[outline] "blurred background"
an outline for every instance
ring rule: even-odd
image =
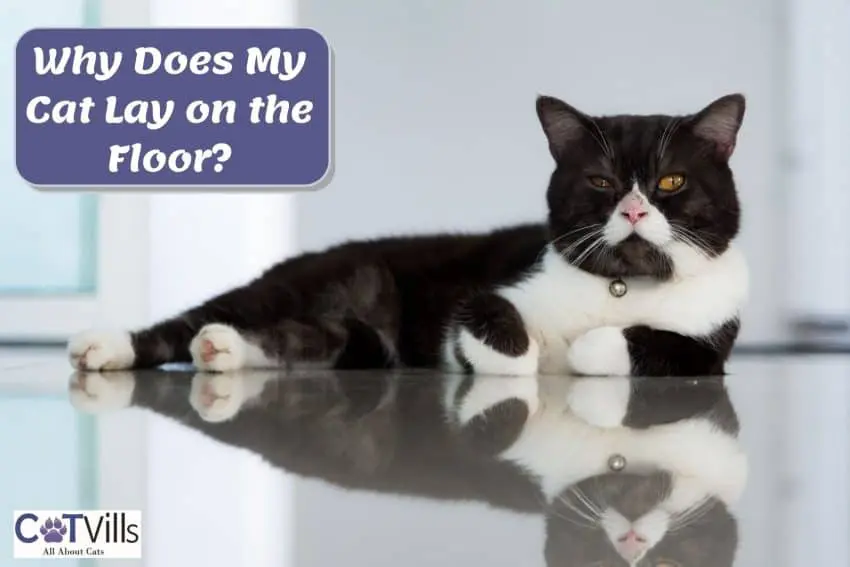
[[[555,94],[588,113],[690,113],[727,92],[744,92],[749,105],[733,162],[745,214],[740,244],[748,254],[753,274],[753,297],[744,317],[737,366],[743,374],[760,372],[759,359],[801,349],[842,351],[850,347],[850,251],[844,222],[850,203],[844,168],[850,148],[849,0],[582,1],[517,0],[4,0],[0,5],[0,43],[10,56],[18,37],[28,28],[52,26],[311,26],[325,34],[335,51],[335,174],[329,186],[314,193],[221,195],[39,193],[25,185],[14,169],[14,57],[0,58],[0,179],[0,343],[8,357],[61,345],[71,332],[93,326],[124,327],[144,324],[246,280],[277,259],[354,237],[442,230],[474,230],[541,218],[551,161],[533,110],[537,93]],[[349,494],[270,472],[258,461],[152,417],[124,414],[89,423],[46,398],[43,412],[21,411],[22,400],[2,400],[0,422],[23,424],[37,440],[49,440],[51,428],[76,431],[77,444],[60,454],[37,454],[30,444],[12,444],[10,427],[0,426],[1,446],[18,448],[0,468],[0,505],[31,507],[29,472],[51,461],[74,473],[67,487],[53,486],[58,498],[145,511],[147,565],[334,565],[356,555],[375,567],[396,564],[399,552],[431,565],[435,545],[466,529],[471,563],[503,532],[513,544],[495,548],[490,564],[517,564],[537,542],[539,525],[465,506],[417,504],[417,514],[395,499]],[[806,563],[850,564],[847,550],[850,446],[846,437],[850,395],[842,363],[815,368],[790,364],[771,369],[776,376],[733,384],[753,454],[776,466],[771,475],[753,481],[743,512],[746,524],[740,565],[802,565]],[[803,479],[838,478],[841,489]]]

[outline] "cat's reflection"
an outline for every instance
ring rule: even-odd
[[[729,508],[739,499],[747,478],[747,459],[737,441],[738,422],[721,379],[690,380],[606,378],[559,379],[544,377],[529,382],[515,381],[506,383],[469,377],[448,379],[446,405],[457,423],[483,431],[493,426],[502,406],[520,400],[533,411],[514,442],[498,453],[499,460],[512,462],[537,477],[545,501],[547,523],[546,556],[549,565],[600,566],[633,565],[642,567],[731,565],[737,548],[737,524]]]
[[[608,473],[586,479],[572,486],[552,501],[547,515],[545,552],[548,565],[615,566],[626,564],[653,567],[720,566],[732,565],[737,545],[737,522],[723,501],[708,494],[694,504],[680,510],[665,506],[675,483],[670,474],[662,471],[644,475]]]
[[[77,374],[71,381],[71,402],[82,411],[96,411],[138,406],[166,415],[221,441],[259,453],[272,464],[304,476],[323,479],[345,487],[454,500],[475,500],[518,511],[546,515],[545,555],[547,564],[598,567],[631,565],[641,567],[732,565],[737,545],[737,525],[732,510],[746,482],[747,460],[737,441],[738,422],[721,377],[701,380],[556,377],[512,378],[401,372],[323,372],[302,374],[273,371],[220,374],[152,371]]]

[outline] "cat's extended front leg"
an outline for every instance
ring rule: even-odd
[[[232,325],[224,323],[206,323],[188,316],[180,316],[159,323],[149,328],[133,332],[92,330],[79,333],[70,339],[68,349],[72,365],[80,370],[117,370],[135,368],[152,368],[168,363],[193,363],[204,370],[231,370],[248,366],[265,366],[266,357],[255,341],[249,341],[245,334]]]
[[[388,340],[394,336],[393,312],[385,306],[391,304],[394,291],[388,274],[373,266],[362,266],[341,277],[335,273],[311,273],[311,281],[288,280],[288,264],[280,264],[247,285],[228,291],[176,316],[139,331],[86,331],[71,337],[68,347],[72,365],[82,370],[110,370],[156,367],[166,363],[194,363],[204,369],[216,370],[287,365],[297,362],[315,362],[346,367],[360,367],[370,364],[382,366],[395,354]],[[291,262],[297,275],[316,260],[295,258]]]
[[[723,374],[725,363],[730,353],[739,329],[738,320],[731,320],[707,336],[693,337],[643,326],[621,327],[600,327],[587,332],[572,343],[568,353],[568,360],[572,370],[579,374],[602,376],[608,375],[621,376],[629,375],[646,376],[699,376]]]
[[[90,330],[79,333],[71,337],[68,346],[69,355],[73,366],[82,370],[113,370],[135,368],[152,368],[167,363],[192,363],[193,355],[190,349],[192,342],[206,327],[219,324],[232,328],[257,328],[275,323],[280,313],[288,311],[292,307],[286,304],[287,295],[280,293],[275,296],[278,305],[270,308],[269,293],[262,285],[262,279],[250,284],[228,291],[178,315],[162,321],[150,327],[131,332],[125,331]]]
[[[455,323],[449,338],[449,351],[446,355],[448,367],[469,373],[503,375],[533,375],[537,373],[539,361],[539,345],[528,333],[521,315],[513,304],[506,299],[494,293],[478,294],[466,301],[456,315]]]

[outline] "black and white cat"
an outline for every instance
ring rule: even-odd
[[[546,506],[546,556],[548,565],[666,567],[690,565],[731,567],[737,550],[737,523],[731,511],[744,490],[748,474],[748,459],[737,439],[738,421],[722,383],[707,381],[643,381],[614,377],[601,378],[523,377],[512,380],[481,379],[480,375],[463,378],[447,377],[444,401],[450,420],[464,427],[496,427],[505,405],[520,402],[529,408],[528,418],[515,441],[495,454],[498,460],[514,464],[536,479]],[[622,459],[623,470],[611,471],[611,457]]]
[[[545,224],[516,226],[482,234],[447,234],[349,242],[322,252],[305,254],[275,265],[257,279],[154,326],[130,333],[90,331],[73,336],[68,347],[73,366],[92,370],[154,367],[167,362],[192,362],[203,370],[226,371],[247,367],[315,365],[335,368],[436,367],[480,373],[521,375],[573,372],[589,375],[720,375],[739,330],[739,312],[747,296],[748,278],[745,260],[733,244],[739,229],[739,204],[729,163],[746,107],[742,95],[727,95],[692,116],[589,116],[554,98],[538,97],[537,113],[556,164],[547,193],[549,216]]]
[[[71,402],[82,411],[101,411],[136,406],[168,416],[219,441],[259,454],[272,465],[305,477],[323,479],[340,487],[453,501],[466,500],[546,517],[545,557],[547,565],[667,567],[672,566],[731,567],[739,538],[733,509],[747,481],[747,458],[737,439],[739,424],[722,377],[695,380],[632,378],[578,378],[567,376],[505,377],[388,371],[372,372],[315,371],[303,373],[273,370],[202,373],[151,371],[78,373],[71,385]],[[622,457],[623,470],[611,471],[610,457]]]

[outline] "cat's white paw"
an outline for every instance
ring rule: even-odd
[[[204,374],[196,374],[192,380],[190,396],[190,404],[204,421],[217,423],[230,420],[239,412],[247,398],[244,378],[242,374],[238,373]]]
[[[192,340],[190,344],[190,351],[194,365],[201,370],[223,372],[240,369],[245,366],[248,344],[236,329],[227,325],[217,323],[205,325]]]
[[[466,329],[461,329],[458,339],[458,344],[462,353],[471,365],[476,374],[489,375],[522,376],[532,376],[537,374],[540,354],[539,346],[535,340],[529,338],[529,345],[525,354],[518,356],[512,356],[500,353],[477,338]]]
[[[130,406],[135,386],[135,376],[130,372],[117,371],[104,373],[94,372],[82,372],[73,377],[69,385],[69,395],[72,406],[78,410],[89,413],[97,413],[122,409]]]
[[[456,420],[463,426],[477,416],[482,414],[494,406],[511,399],[518,399],[526,404],[529,416],[535,414],[539,407],[539,398],[538,381],[536,376],[518,376],[514,377],[492,376],[478,376],[471,378],[475,381],[472,386],[459,402],[456,411]]]
[[[621,426],[627,412],[631,389],[630,379],[622,377],[591,377],[587,378],[575,378],[567,395],[567,402],[570,408],[575,415],[589,424],[597,427],[610,428]]]
[[[70,338],[68,345],[68,354],[72,367],[82,370],[116,370],[132,368],[135,359],[135,355],[130,334],[122,331],[103,331],[92,330],[79,333]]]
[[[591,330],[580,336],[571,344],[567,354],[568,362],[573,371],[578,374],[592,376],[627,376],[631,374],[631,361],[626,340],[621,327],[600,327]]]

